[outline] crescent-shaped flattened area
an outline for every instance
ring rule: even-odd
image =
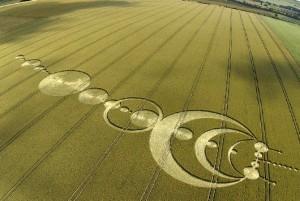
[[[189,173],[182,167],[177,163],[172,154],[171,142],[174,140],[174,134],[179,127],[183,124],[193,121],[197,120],[208,119],[222,120],[237,125],[243,129],[248,130],[241,125],[241,124],[230,118],[215,113],[202,111],[188,111],[184,112],[178,113],[169,116],[158,122],[151,133],[149,142],[152,155],[155,161],[158,163],[159,167],[171,176],[180,181],[197,187],[206,188],[219,188],[226,187],[237,184],[243,181],[246,178],[238,178],[229,176],[217,171],[218,170],[214,169],[206,157],[205,149],[210,139],[222,134],[226,134],[232,132],[237,132],[243,135],[250,136],[252,135],[230,129],[224,129],[214,130],[208,131],[198,138],[195,144],[195,153],[198,160],[201,165],[208,171],[209,171],[215,175],[231,180],[227,183],[213,183],[194,176]],[[180,120],[183,118],[182,122]]]

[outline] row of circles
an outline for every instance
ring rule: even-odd
[[[116,129],[132,133],[144,132],[153,129],[157,121],[162,120],[163,116],[161,108],[155,103],[149,100],[140,98],[128,98],[117,101],[115,100],[109,100],[109,95],[106,90],[99,88],[89,88],[91,81],[91,77],[85,72],[74,70],[67,70],[54,73],[50,73],[44,65],[42,65],[40,60],[36,59],[26,59],[24,55],[18,55],[15,59],[22,61],[21,67],[30,67],[37,71],[47,72],[48,76],[43,79],[39,84],[39,90],[44,94],[51,96],[65,96],[79,93],[78,100],[81,103],[91,105],[104,104],[105,108],[106,108],[103,115],[104,119],[108,124]],[[132,124],[143,129],[129,129],[128,126],[120,126],[113,122],[109,117],[109,111],[114,109],[118,109],[124,113],[130,113],[130,120]],[[179,127],[174,133],[175,137],[180,140],[187,140],[192,139],[193,133],[189,128]],[[131,101],[139,102],[139,105],[151,105],[155,111],[147,109],[139,109],[136,111],[132,111],[127,107],[122,105]]]

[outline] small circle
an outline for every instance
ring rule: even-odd
[[[182,127],[178,128],[175,132],[175,137],[179,140],[189,140],[193,138],[193,133],[190,129]]]
[[[255,180],[259,178],[260,176],[258,170],[252,167],[246,167],[248,168],[244,168],[243,171],[245,177],[250,180]]]
[[[41,65],[41,61],[37,59],[30,59],[32,60],[28,60],[22,63],[21,66],[24,67],[37,67]]]
[[[15,58],[15,59],[24,61],[25,60],[25,56],[23,55],[17,55]]]
[[[217,148],[218,147],[217,143],[211,140],[209,141],[208,141],[206,146],[210,148]]]
[[[74,94],[84,90],[85,89],[90,85],[90,76],[87,74],[83,72],[79,71],[63,71],[55,73],[49,75],[45,78],[39,83],[39,88],[41,92],[47,95],[54,96],[64,96]]]
[[[129,108],[124,106],[120,108],[120,111],[124,113],[130,112]]]
[[[256,169],[259,167],[259,163],[257,161],[253,161],[252,163],[251,161],[251,166]]]
[[[47,69],[43,66],[38,66],[33,69],[36,71],[40,71],[45,70]]]
[[[132,124],[139,127],[149,127],[154,126],[158,119],[158,115],[154,112],[149,110],[141,110],[133,113],[130,117]]]
[[[261,153],[265,153],[268,152],[269,149],[268,149],[267,145],[261,142],[258,142],[254,144],[255,149],[259,152]]]
[[[107,100],[109,95],[108,94],[104,89],[96,88],[90,88],[92,89],[87,89],[79,94],[78,99],[80,103],[91,105],[95,105],[103,103]]]
[[[264,156],[260,153],[262,152],[255,152],[254,155],[256,158],[262,158]]]

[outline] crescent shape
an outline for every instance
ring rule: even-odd
[[[204,133],[196,140],[194,148],[197,159],[202,166],[206,169],[211,172],[215,175],[221,177],[229,179],[237,179],[242,177],[234,177],[226,175],[218,171],[211,165],[206,156],[205,150],[208,143],[211,139],[219,135],[233,133],[237,133],[242,135],[249,136],[248,134],[238,130],[232,129],[214,129],[207,131]]]
[[[168,174],[174,178],[185,183],[189,184],[193,186],[204,188],[218,188],[231,186],[240,183],[247,178],[240,178],[235,181],[224,183],[215,183],[206,181],[200,178],[194,176],[184,170],[176,161],[173,156],[171,152],[171,139],[175,130],[182,124],[186,123],[193,120],[202,119],[215,119],[224,121],[229,122],[240,127],[251,136],[251,132],[244,126],[240,123],[235,120],[225,116],[218,114],[210,112],[202,111],[188,111],[184,112],[176,113],[165,118],[157,123],[153,129],[151,133],[149,142],[150,146],[150,150],[154,159],[159,166]],[[184,118],[182,122],[178,123],[184,114]]]
[[[234,170],[241,175],[244,175],[233,165],[232,160],[231,158],[233,149],[240,144],[244,142],[254,140],[252,139],[247,139],[245,140],[241,140],[231,146],[228,151],[227,156],[228,161],[233,170]]]

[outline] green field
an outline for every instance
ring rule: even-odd
[[[299,59],[298,37],[299,27],[239,10],[187,1],[173,0],[88,1],[82,0],[45,0],[0,8],[0,185],[0,201],[60,201],[71,200],[94,201],[133,201],[137,200],[168,201],[298,201],[300,196],[300,159],[299,155],[300,143],[299,123],[300,119],[300,68],[295,59]],[[108,92],[110,101],[125,99],[121,106],[130,110],[126,112],[111,108],[108,118],[121,128],[113,128],[104,120],[103,115],[111,106],[107,104],[88,105],[78,102],[78,93],[63,97],[49,96],[39,90],[39,83],[47,76],[51,76],[60,71],[74,72],[70,70],[82,71],[91,77],[90,88],[101,88]],[[158,114],[160,109],[164,117],[145,132],[130,133],[128,129],[134,130],[144,128],[129,122],[130,111],[152,111]],[[282,154],[270,150],[261,157],[258,169],[260,178],[247,179],[239,174],[256,159],[254,145],[261,141],[271,149],[281,150]],[[40,59],[52,75],[37,71],[30,67],[20,67],[21,62],[14,58],[23,53],[27,59]],[[226,128],[235,130],[214,137],[208,143],[201,140],[207,130]],[[187,128],[194,134],[191,140],[185,132],[183,140],[173,134],[179,131],[170,123],[173,117],[180,128]],[[234,171],[227,160],[229,148],[237,142],[236,152],[232,153],[233,163],[238,172]],[[208,171],[201,162],[208,160],[215,171]],[[196,158],[200,147],[196,146],[198,142],[205,147],[205,153]],[[219,188],[216,184],[232,183],[239,181],[231,186]],[[168,133],[172,135],[167,143],[162,143]],[[159,150],[162,150],[161,160],[157,160]],[[275,182],[275,187],[261,178]],[[204,180],[211,185],[201,186]],[[227,178],[219,172],[237,179]],[[173,132],[166,132],[170,127]],[[138,98],[129,100],[125,98]]]
[[[296,0],[266,0],[269,1],[271,3],[275,3],[281,5],[290,6],[294,6],[299,8],[300,6],[300,2]]]
[[[300,26],[295,24],[289,23],[283,21],[279,21],[269,18],[265,18],[266,22],[268,23],[270,27],[276,34],[281,40],[282,42],[287,48],[295,58],[298,63],[300,63],[300,47],[299,40],[300,30]]]

